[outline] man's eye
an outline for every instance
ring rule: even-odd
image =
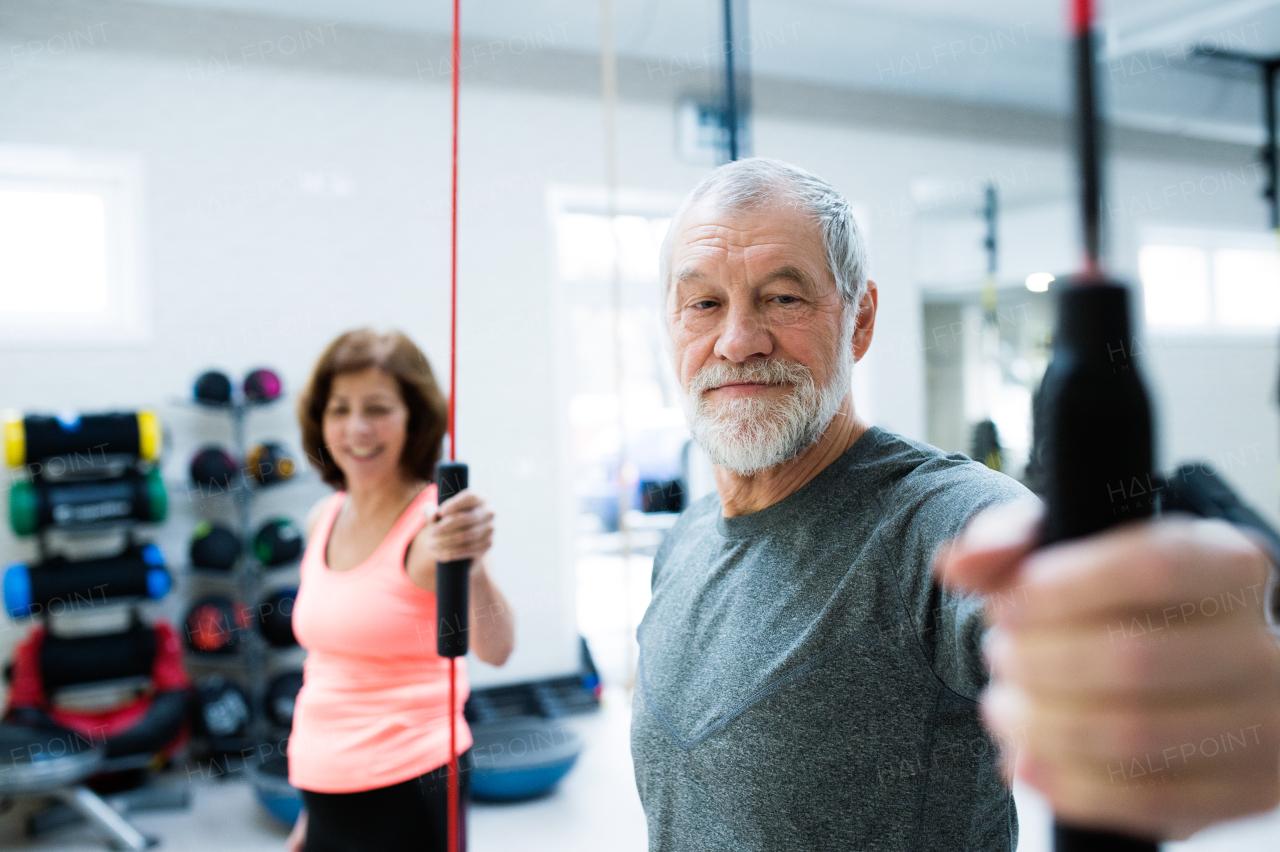
[[[788,295],[783,295],[776,297],[776,300],[782,304],[786,305],[798,303],[799,299],[796,297]]]
[[[692,307],[700,309],[709,309],[714,307],[718,304],[712,300],[703,300],[693,304]]]

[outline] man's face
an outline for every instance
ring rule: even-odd
[[[667,313],[677,374],[686,395],[686,411],[692,431],[716,463],[746,475],[794,457],[821,435],[847,394],[854,355],[847,328],[842,332],[843,302],[828,266],[819,227],[784,199],[763,209],[731,212],[705,201],[689,210],[673,243]]]

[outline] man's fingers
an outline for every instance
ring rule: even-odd
[[[1219,699],[1265,692],[1274,700],[1280,684],[1267,688],[1280,666],[1280,647],[1241,609],[1233,614],[1223,614],[1217,622],[1202,618],[1182,625],[1151,617],[1119,619],[1105,629],[1094,624],[1077,627],[1010,632],[996,628],[989,633],[983,650],[994,677],[1016,683],[1025,690],[1047,697],[1065,696],[1075,701],[1099,702],[1139,700],[1156,696],[1171,705],[1181,701],[1200,702],[1208,691]]]
[[[1004,504],[981,512],[972,519],[961,534],[942,548],[937,555],[935,573],[944,583],[964,590],[988,593],[1005,587],[1012,581],[1022,561],[1034,549],[1044,509],[1038,501],[1027,500]]]
[[[1183,838],[1212,823],[1271,809],[1280,801],[1280,781],[1274,763],[1237,766],[1232,773],[1199,774],[1162,781],[1147,774],[1115,783],[1099,782],[1093,774],[1058,770],[1049,773],[1029,752],[1019,752],[1016,774],[1046,796],[1057,819],[1065,822],[1118,831],[1132,835],[1173,839]]]
[[[1244,608],[1260,614],[1268,567],[1265,555],[1247,537],[1220,520],[1171,520],[1130,525],[1085,539],[1052,546],[1028,555],[1019,576],[1018,595],[992,610],[994,622],[1008,625],[1079,622],[1090,619],[1104,623],[1108,618],[1140,611],[1209,616]]]
[[[1164,707],[1157,704],[1082,713],[1076,707],[1034,700],[1016,688],[1000,684],[992,687],[983,699],[983,716],[1001,737],[1040,765],[1065,765],[1072,771],[1112,786],[1142,780],[1161,781],[1230,773],[1243,764],[1276,764],[1280,759],[1280,716],[1270,698],[1253,696],[1246,701],[1216,700],[1192,707]]]

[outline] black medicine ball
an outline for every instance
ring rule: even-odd
[[[249,473],[259,484],[269,485],[292,478],[295,472],[296,465],[283,446],[275,442],[264,442],[251,450],[246,460],[246,466]]]
[[[264,368],[252,370],[246,377],[243,384],[244,395],[247,400],[260,403],[274,401],[282,395],[283,390],[281,380],[275,372]]]
[[[185,621],[186,642],[193,650],[208,653],[231,654],[238,649],[243,632],[249,628],[251,623],[251,614],[245,605],[220,595],[212,595],[200,599],[189,609]]]
[[[238,467],[235,458],[218,446],[205,446],[193,456],[190,466],[190,475],[193,482],[200,485],[229,489]]]
[[[208,405],[220,406],[227,405],[231,402],[232,387],[231,381],[226,374],[216,370],[212,370],[203,373],[196,378],[193,389],[193,396],[196,402]]]
[[[289,519],[281,517],[271,519],[264,523],[255,535],[253,544],[255,557],[263,564],[274,567],[292,562],[302,554],[304,540],[302,531]]]
[[[222,526],[215,525],[207,521],[201,521],[195,528],[191,539],[189,552],[191,564],[197,567],[221,570],[230,570],[241,552],[241,543],[239,538],[233,531]]]
[[[200,683],[195,690],[193,719],[195,732],[200,735],[217,739],[244,736],[248,734],[251,713],[248,699],[244,691],[238,686],[219,675],[212,675]]]
[[[303,675],[301,671],[288,671],[274,677],[269,683],[266,698],[266,714],[273,723],[283,728],[291,728],[297,696],[303,684]]]
[[[280,588],[263,600],[259,607],[259,627],[263,636],[270,645],[277,647],[285,647],[297,644],[292,627],[292,618],[297,588]]]

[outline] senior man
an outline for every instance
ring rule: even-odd
[[[983,466],[871,426],[859,418],[851,396],[851,370],[872,342],[878,297],[850,205],[828,182],[776,160],[747,159],[718,168],[688,197],[674,218],[662,254],[666,317],[690,430],[713,461],[717,491],[686,510],[654,558],[651,603],[638,630],[640,656],[633,709],[632,754],[652,850],[1002,850],[1016,847],[1017,819],[1000,761],[1043,791],[1061,816],[1150,836],[1179,837],[1213,821],[1271,807],[1280,799],[1280,651],[1262,615],[1269,560],[1248,538],[1223,523],[1183,520],[1144,523],[1032,553],[1039,506],[1020,484]],[[1207,616],[1183,605],[1212,597],[1244,603]]]

